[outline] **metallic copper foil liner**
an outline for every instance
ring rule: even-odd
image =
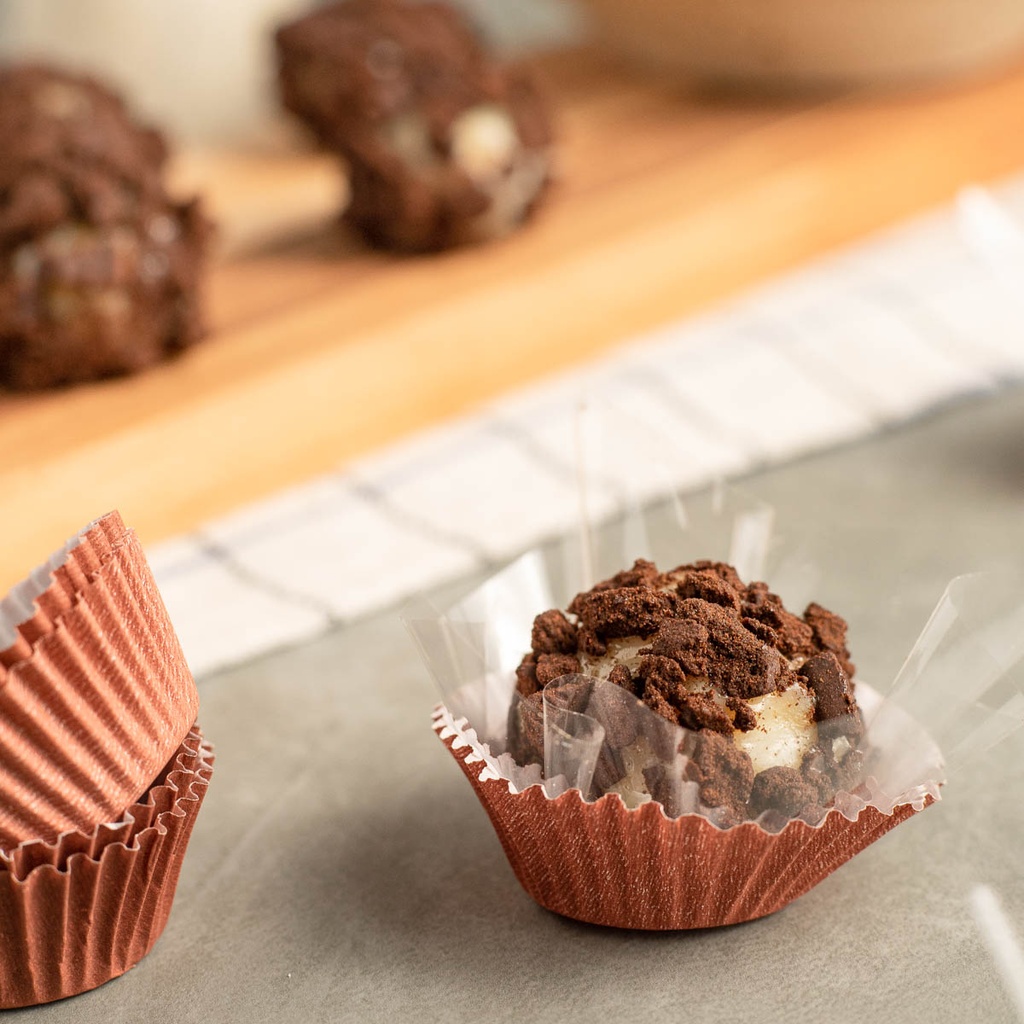
[[[150,951],[166,924],[189,838],[212,775],[213,754],[196,725],[144,796],[110,825],[100,825],[87,832],[65,833],[52,843],[32,841],[0,854],[0,1010],[53,1001],[92,989],[132,968]]]
[[[37,604],[32,630],[19,629],[19,640],[30,647],[25,656],[0,668],[0,849],[9,849],[26,840],[51,841],[64,831],[90,831],[99,822],[116,820],[148,787],[186,736],[199,710],[195,685],[138,541],[118,520],[106,520],[70,554]]]
[[[869,844],[915,813],[913,805],[900,805],[888,816],[867,805],[853,822],[834,809],[816,828],[796,819],[773,835],[751,821],[723,831],[695,813],[669,820],[655,801],[629,811],[617,796],[607,795],[592,803],[585,802],[578,790],[570,790],[551,800],[539,785],[511,794],[506,779],[480,778],[486,766],[468,743],[459,745],[457,736],[443,734],[443,721],[437,716],[433,726],[466,775],[492,822],[519,883],[538,904],[556,913],[585,922],[619,928],[666,930],[704,928],[741,923],[771,914],[801,896]]]

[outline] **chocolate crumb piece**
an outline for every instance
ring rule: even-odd
[[[654,563],[644,559],[637,559],[629,570],[622,570],[609,579],[598,583],[591,588],[591,592],[596,592],[627,587],[656,586],[660,575]]]
[[[761,771],[754,777],[749,797],[750,810],[754,818],[765,811],[776,810],[789,817],[795,817],[809,805],[816,804],[819,794],[801,775],[796,769],[780,766],[776,766]]]
[[[813,630],[808,624],[785,609],[778,595],[771,593],[764,582],[756,582],[747,589],[747,598],[743,606],[745,617],[759,622],[772,629],[777,638],[776,645],[785,656],[791,658],[806,654],[813,653]]]
[[[806,782],[816,790],[818,803],[823,806],[829,806],[835,797],[836,787],[834,776],[834,759],[826,757],[821,749],[817,748],[808,753],[801,767],[801,772]]]
[[[726,705],[733,713],[733,724],[735,729],[746,732],[754,728],[757,724],[757,716],[748,704],[740,698],[731,697],[726,700]]]
[[[639,586],[593,591],[577,595],[569,606],[569,611],[578,617],[582,633],[595,636],[602,644],[611,639],[634,635],[646,636],[655,632],[661,623],[673,610],[677,603],[672,597],[652,588]]]
[[[520,765],[544,764],[544,711],[540,692],[532,698],[524,699],[514,699],[509,710],[507,743],[509,752]]]
[[[430,251],[501,236],[512,230],[531,214],[550,180],[552,133],[546,106],[531,75],[491,59],[458,11],[444,3],[403,3],[396,0],[351,0],[326,5],[279,29],[276,36],[280,90],[284,106],[303,121],[325,147],[338,153],[349,165],[351,199],[345,217],[374,245],[404,251]]]
[[[864,751],[856,749],[848,752],[842,760],[837,763],[834,770],[837,790],[843,790],[852,792],[856,790],[861,781],[864,765]]]
[[[715,823],[743,821],[766,813],[766,828],[797,815],[815,822],[840,791],[857,786],[862,772],[863,724],[845,664],[845,622],[819,605],[810,605],[806,621],[789,613],[764,582],[745,584],[730,565],[698,561],[661,574],[653,564],[642,560],[572,599],[567,615],[557,611],[542,612],[533,623],[532,647],[517,670],[517,689],[532,702],[542,700],[539,690],[563,675],[593,676],[613,683],[615,725],[597,761],[599,790],[628,777],[627,788],[637,786],[637,770],[663,793],[680,791],[660,776],[673,763],[674,753],[647,748],[629,753],[624,722],[642,720],[643,711],[629,703],[628,693],[665,721],[689,730],[681,748],[688,757],[687,778],[698,783],[703,805],[716,808]],[[645,743],[658,742],[659,730],[643,730]]]
[[[653,800],[661,804],[667,816],[672,817],[677,816],[680,812],[678,805],[677,795],[678,789],[674,773],[669,768],[662,764],[656,764],[643,769],[642,773],[647,790]]]
[[[162,181],[167,152],[162,136],[132,120],[120,98],[95,80],[40,65],[16,65],[0,70],[0,307],[0,386],[27,391],[130,373],[164,360],[198,341],[203,334],[199,295],[210,228],[196,201],[181,203],[171,200]]]
[[[529,654],[522,661],[516,670],[516,691],[523,697],[528,697],[537,692],[541,687],[537,677],[537,659],[535,655]]]
[[[742,819],[746,817],[745,806],[750,796],[754,777],[753,765],[748,755],[736,747],[728,738],[713,732],[700,732],[697,737],[693,756],[690,763],[691,771],[700,788],[701,800],[709,806],[716,807],[723,806],[731,809]]]
[[[676,661],[687,675],[708,679],[712,686],[728,696],[749,698],[782,689],[793,681],[794,676],[781,654],[753,636],[744,628],[737,614],[718,605],[691,598],[678,603],[678,618],[664,620],[650,646],[640,651],[663,656]]]
[[[532,632],[532,649],[537,654],[576,654],[578,643],[576,626],[570,622],[560,610],[551,610],[538,615],[534,620]]]
[[[804,613],[804,619],[812,630],[814,644],[817,650],[830,652],[834,654],[851,681],[855,675],[855,667],[850,660],[850,653],[846,645],[847,623],[840,617],[817,603],[810,603]]]
[[[635,693],[635,684],[631,672],[627,666],[620,664],[613,667],[608,677],[609,681],[631,692]]]
[[[740,594],[735,586],[712,569],[686,571],[677,585],[679,595],[684,598],[696,598],[734,610],[740,608]]]
[[[542,688],[561,676],[576,674],[580,672],[581,666],[579,660],[571,655],[559,654],[542,654],[537,658],[536,675],[539,686]]]

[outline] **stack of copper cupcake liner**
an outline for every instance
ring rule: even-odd
[[[114,512],[87,528],[14,590],[0,606],[0,636],[7,645],[0,653],[0,1009],[49,1001],[93,988],[123,973],[147,954],[166,923],[187,842],[210,778],[213,758],[196,723],[199,695],[136,536]]]
[[[465,773],[491,821],[520,884],[540,905],[571,918],[602,925],[655,930],[699,928],[739,923],[773,913],[805,893],[877,839],[937,800],[951,770],[1020,724],[1024,718],[1019,635],[1024,616],[1024,588],[1018,578],[999,589],[987,578],[972,577],[952,582],[885,699],[860,680],[856,690],[868,728],[868,762],[856,791],[839,793],[824,817],[816,821],[759,819],[725,827],[708,808],[673,813],[654,800],[629,808],[618,793],[589,794],[564,753],[576,742],[565,722],[544,720],[545,767],[518,765],[507,751],[508,714],[514,698],[514,667],[529,645],[532,617],[594,581],[573,576],[581,564],[600,565],[605,553],[565,561],[550,547],[526,554],[440,616],[407,615],[407,625],[446,701],[435,710],[433,728]],[[611,571],[644,556],[672,566],[699,557],[741,562],[771,571],[770,547],[780,563],[763,506],[731,496],[716,506],[676,517],[687,524],[668,551],[630,551]],[[666,535],[664,524],[651,522],[647,511],[616,539]],[[593,755],[593,730],[583,721],[580,759]],[[721,549],[722,537],[731,538],[732,548]],[[723,530],[722,511],[733,520]],[[638,704],[638,715],[654,713]]]

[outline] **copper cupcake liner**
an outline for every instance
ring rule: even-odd
[[[99,825],[90,831],[64,833],[53,842],[32,841],[0,854],[0,1010],[53,1001],[92,989],[128,971],[151,950],[167,922],[186,848],[212,774],[213,756],[196,725],[146,793],[112,824]]]
[[[736,924],[771,914],[798,898],[874,841],[917,812],[914,803],[897,804],[889,814],[867,804],[853,820],[832,809],[816,827],[793,819],[778,833],[768,833],[753,821],[722,830],[697,813],[669,819],[654,800],[630,811],[613,793],[588,804],[576,788],[551,799],[538,784],[513,793],[507,780],[496,776],[473,745],[453,727],[443,706],[434,713],[434,729],[463,770],[490,819],[517,879],[531,898],[553,912],[588,923],[621,928],[653,930],[694,929]],[[929,795],[919,803],[921,809],[934,801]]]
[[[109,560],[114,551],[128,540],[130,533],[117,511],[104,516],[92,524],[79,536],[73,539],[18,586],[29,591],[22,603],[31,606],[16,627],[17,634],[14,643],[0,651],[0,685],[11,666],[30,657],[35,644],[54,629],[57,621],[72,608],[78,596],[98,570]]]
[[[52,840],[64,831],[90,831],[97,823],[114,820],[147,789],[187,734],[198,713],[198,693],[137,539],[115,518],[108,518],[89,533],[54,574],[54,582],[37,600],[32,629],[19,628],[19,638],[30,646],[28,655],[3,667],[0,685],[0,849],[9,849],[26,840]]]

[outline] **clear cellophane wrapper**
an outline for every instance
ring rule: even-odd
[[[612,683],[581,677],[553,681],[544,691],[542,714],[516,694],[514,668],[529,649],[532,620],[539,611],[566,606],[573,595],[645,556],[664,569],[700,559],[727,560],[745,580],[765,579],[793,609],[814,598],[815,566],[798,550],[777,541],[771,508],[720,489],[688,502],[674,499],[642,513],[634,509],[610,525],[525,555],[441,615],[408,614],[406,623],[445,699],[434,715],[434,729],[464,770],[489,816],[519,881],[536,902],[563,915],[600,925],[662,930],[734,924],[772,913],[801,895],[879,837],[937,799],[949,772],[1018,726],[1024,715],[1019,668],[1024,645],[1024,588],[1019,580],[964,576],[951,583],[885,698],[862,681],[855,688],[866,726],[864,767],[825,810],[791,819],[771,809],[755,820],[734,822],[718,808],[701,805],[697,784],[687,781],[686,763],[696,735],[667,721]],[[518,731],[516,750],[534,745],[537,763],[519,765],[509,752],[510,729]]]
[[[52,841],[28,841],[0,853],[0,1010],[48,1002],[91,990],[132,968],[152,949],[168,919],[185,851],[212,774],[213,754],[196,725],[141,797],[113,821],[88,830],[64,832]]]
[[[96,823],[115,820],[146,790],[187,735],[198,714],[198,692],[137,538],[114,512],[88,527],[9,593],[0,605],[0,849],[11,849],[26,840],[49,841],[68,831],[90,831]]]

